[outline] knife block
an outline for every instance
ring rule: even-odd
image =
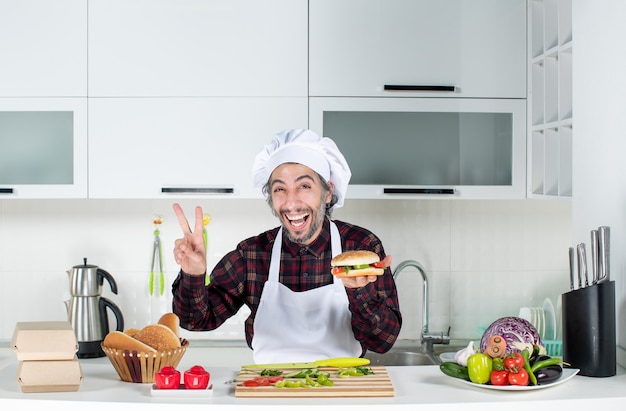
[[[616,321],[615,298],[615,281],[609,281],[574,290],[562,294],[562,309],[563,361],[580,370],[579,375],[594,377],[608,377],[616,375]]]

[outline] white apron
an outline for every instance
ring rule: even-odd
[[[354,337],[351,325],[351,314],[348,308],[348,298],[342,281],[333,275],[333,284],[301,292],[295,292],[279,282],[280,259],[282,246],[282,226],[278,232],[272,251],[268,279],[264,285],[254,323],[254,335],[252,343],[254,362],[259,363],[303,362],[336,357],[359,357],[362,353],[362,347]],[[342,253],[339,233],[335,224],[330,221],[332,256]]]

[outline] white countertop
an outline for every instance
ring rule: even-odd
[[[443,375],[437,366],[386,367],[395,389],[395,396],[387,398],[313,398],[294,399],[288,398],[234,398],[234,385],[224,383],[235,378],[241,364],[253,362],[250,350],[241,346],[194,346],[193,341],[178,368],[182,370],[196,364],[202,365],[210,371],[214,388],[212,396],[200,399],[176,398],[172,399],[151,397],[150,384],[134,384],[121,381],[106,357],[80,360],[84,379],[78,391],[57,393],[22,393],[16,379],[17,361],[13,352],[8,348],[0,347],[0,408],[5,410],[24,405],[25,400],[38,401],[37,405],[61,407],[67,409],[112,410],[167,409],[171,411],[172,403],[185,404],[185,409],[205,409],[209,405],[230,410],[268,410],[300,408],[304,409],[327,405],[340,405],[350,410],[374,409],[379,410],[381,405],[393,405],[395,409],[415,409],[416,404],[420,404],[420,410],[458,410],[461,404],[464,410],[482,410],[506,404],[507,410],[527,410],[532,407],[558,406],[582,407],[587,403],[594,407],[611,407],[608,409],[624,409],[626,405],[626,371],[619,366],[617,376],[605,378],[595,378],[576,376],[562,384],[538,390],[526,391],[497,391],[473,387]]]

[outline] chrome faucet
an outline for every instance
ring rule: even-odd
[[[420,263],[414,260],[405,260],[398,265],[392,273],[395,280],[401,271],[408,267],[415,267],[420,273],[423,280],[423,295],[422,318],[422,329],[420,335],[422,350],[426,353],[433,354],[433,344],[442,344],[446,345],[450,343],[449,328],[447,332],[439,332],[433,333],[429,332],[429,302],[428,281],[426,271]]]

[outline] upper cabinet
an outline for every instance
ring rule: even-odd
[[[247,0],[89,0],[89,95],[94,97],[129,96],[153,97],[224,96],[307,96],[307,0],[275,0],[269,1]]]
[[[21,198],[86,198],[87,191],[87,0],[0,0],[0,199]]]
[[[265,145],[270,143],[272,135],[286,128],[301,128],[307,124],[307,97],[291,98],[232,98],[90,98],[89,117],[89,198],[167,198],[178,197],[245,198],[262,198],[260,190],[252,188],[252,164],[257,153]]]
[[[528,54],[529,76],[528,104],[529,122],[528,127],[529,133],[528,196],[538,198],[571,198],[573,187],[572,177],[573,171],[573,102],[572,98],[573,64],[572,0],[531,0],[529,4],[529,47]]]
[[[87,194],[87,98],[48,98],[0,98],[0,199],[21,198],[86,198]]]
[[[526,98],[526,0],[314,0],[310,0],[309,22],[310,96],[442,97]]]
[[[85,97],[87,93],[87,0],[0,0],[0,97]]]
[[[353,170],[347,197],[365,199],[369,198],[400,199],[432,198],[447,199],[513,199],[525,197],[526,175],[526,101],[521,99],[376,98],[311,97],[309,101],[309,119],[311,129],[334,139]]]

